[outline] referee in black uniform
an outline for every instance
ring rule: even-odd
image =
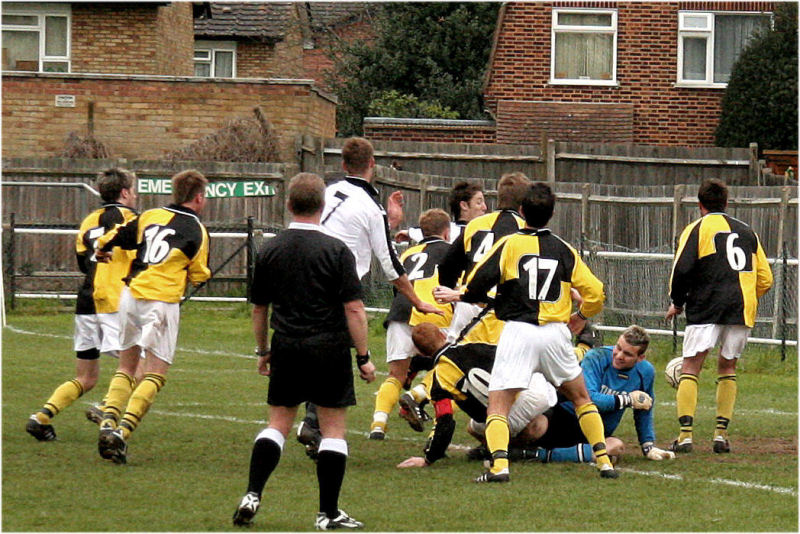
[[[356,405],[350,347],[355,344],[360,377],[369,383],[375,379],[375,367],[369,360],[367,341],[367,321],[353,255],[343,242],[324,233],[319,223],[324,203],[325,186],[320,176],[301,172],[289,182],[287,206],[294,219],[288,228],[266,244],[257,258],[251,295],[253,328],[257,345],[258,373],[270,377],[267,402],[270,406],[269,426],[257,434],[252,452],[247,492],[233,516],[234,525],[249,525],[260,506],[261,494],[267,480],[279,461],[286,437],[291,429],[300,403],[309,400],[317,405],[322,436],[317,464],[320,506],[315,523],[316,529],[359,528],[363,525],[338,508],[338,498],[344,475],[348,450],[346,439],[346,407]],[[267,340],[270,320],[267,310],[272,305],[271,323],[274,330],[271,349]]]

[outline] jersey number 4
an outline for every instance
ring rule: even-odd
[[[144,232],[145,242],[145,253],[143,257],[144,264],[156,264],[162,262],[168,255],[171,249],[170,245],[165,239],[177,232],[173,229],[156,225],[148,227]]]

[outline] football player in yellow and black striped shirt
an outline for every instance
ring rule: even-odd
[[[688,225],[680,236],[670,280],[670,297],[672,302],[666,315],[667,320],[679,315],[685,307],[687,324],[683,344],[683,361],[677,396],[677,413],[681,432],[670,448],[678,453],[692,451],[693,426],[698,390],[698,376],[708,352],[719,343],[716,427],[713,440],[713,449],[717,454],[730,452],[727,428],[733,413],[737,390],[736,381],[736,363],[744,349],[748,335],[755,322],[758,300],[772,285],[773,277],[764,251],[757,235],[748,225],[726,214],[728,191],[724,183],[714,178],[701,183],[698,194],[701,218]]]
[[[525,222],[517,212],[527,186],[531,182],[522,172],[504,174],[498,182],[497,191],[497,210],[472,219],[465,227],[461,234],[452,244],[439,268],[441,285],[452,288],[463,282],[479,261],[483,259],[492,246],[502,237],[516,232],[524,226]],[[454,309],[454,315],[448,334],[448,341],[452,343],[462,330],[480,310],[477,306],[456,302]]]
[[[76,376],[58,387],[39,411],[31,416],[26,426],[26,431],[41,441],[50,441],[57,438],[50,420],[95,386],[99,375],[99,357],[102,352],[116,356],[119,350],[119,327],[118,310],[120,294],[124,285],[123,278],[128,271],[134,254],[116,247],[112,250],[110,262],[98,263],[94,256],[94,241],[116,225],[125,223],[136,216],[135,174],[124,169],[114,168],[99,173],[97,180],[97,186],[103,201],[103,206],[92,212],[82,221],[76,240],[76,255],[79,267],[85,276],[77,296],[75,321],[74,348],[76,355]]]
[[[449,248],[450,219],[447,213],[440,209],[431,209],[423,213],[418,219],[424,238],[419,244],[409,247],[402,255],[400,259],[416,294],[424,301],[434,305],[442,311],[442,315],[426,314],[412,307],[411,302],[399,291],[395,296],[385,322],[387,330],[386,341],[386,348],[389,376],[380,387],[375,402],[375,408],[370,429],[370,439],[384,439],[389,415],[399,399],[402,388],[408,374],[410,363],[416,351],[411,336],[411,328],[422,322],[430,322],[443,329],[449,325],[452,314],[452,305],[436,305],[432,295],[433,289],[439,285],[438,266]]]
[[[526,223],[525,229],[499,240],[468,277],[464,295],[445,288],[437,288],[434,295],[441,301],[485,302],[489,291],[496,285],[497,291],[494,306],[498,318],[506,322],[499,341],[489,384],[489,401],[486,431],[487,446],[492,454],[492,469],[476,478],[476,482],[509,482],[508,457],[509,429],[507,417],[515,396],[528,385],[534,372],[538,371],[569,400],[575,405],[581,429],[593,449],[601,476],[614,479],[618,476],[607,455],[602,420],[586,389],[581,369],[570,342],[570,331],[579,332],[585,325],[586,318],[600,312],[604,298],[603,285],[591,272],[575,249],[550,232],[545,226],[552,216],[556,197],[546,183],[535,183],[530,186],[520,208]],[[572,300],[570,292],[573,287],[579,292],[583,300],[578,312],[572,315]]]
[[[126,441],[144,417],[166,380],[166,374],[173,360],[178,335],[179,305],[188,281],[198,286],[211,278],[208,266],[208,233],[198,218],[206,203],[205,191],[208,181],[199,171],[187,170],[172,176],[173,204],[165,207],[148,210],[126,225],[117,227],[95,241],[95,253],[100,257],[113,246],[136,250],[136,257],[125,280],[128,287],[123,290],[120,302],[120,364],[110,384],[98,444],[100,455],[117,463],[125,463],[127,452]],[[133,377],[138,368],[142,348],[146,353],[144,379],[134,387]]]

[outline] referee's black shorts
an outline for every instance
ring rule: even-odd
[[[271,372],[267,400],[269,405],[278,406],[295,406],[305,401],[309,401],[320,406],[334,408],[351,406],[356,404],[353,380],[352,359],[350,348],[352,342],[348,331],[319,334],[301,338],[289,337],[276,332],[272,338],[271,347],[272,351],[270,364]]]

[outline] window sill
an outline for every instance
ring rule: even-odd
[[[706,89],[721,89],[723,90],[727,88],[727,83],[718,83],[696,82],[676,82],[673,86],[677,88],[683,88]]]
[[[578,86],[589,86],[612,87],[618,87],[621,85],[615,80],[580,80],[550,79],[548,82],[549,85]]]

